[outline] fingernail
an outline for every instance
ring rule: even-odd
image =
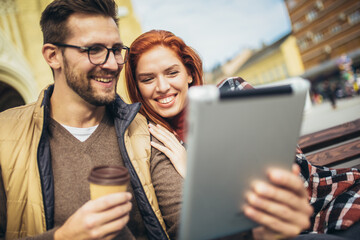
[[[280,180],[283,176],[282,171],[281,171],[277,169],[271,169],[271,171],[269,171],[269,174],[272,180],[273,179]]]
[[[245,215],[249,217],[254,215],[253,207],[252,209],[249,205],[245,205],[243,208],[243,212],[244,210]]]
[[[258,182],[260,183],[256,183],[254,187],[256,192],[262,194],[266,193],[267,191],[267,187],[264,183]]]
[[[256,203],[257,199],[257,198],[254,193],[248,193],[247,195],[247,199],[249,203],[254,204]]]
[[[127,191],[127,196],[128,200],[131,200],[132,198],[132,194],[128,192]]]

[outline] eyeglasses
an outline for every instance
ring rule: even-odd
[[[88,58],[91,63],[95,65],[100,65],[105,64],[109,57],[110,53],[110,51],[112,51],[115,57],[115,59],[118,65],[122,65],[126,63],[127,59],[128,61],[129,48],[125,46],[114,47],[112,48],[108,48],[102,45],[98,44],[88,47],[78,46],[60,43],[54,43],[52,44],[61,47],[66,47],[75,48],[79,49],[88,53]]]

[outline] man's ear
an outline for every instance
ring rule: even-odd
[[[59,69],[61,67],[62,59],[62,54],[61,50],[54,45],[49,43],[47,43],[43,45],[42,49],[42,53],[45,60],[53,70]]]

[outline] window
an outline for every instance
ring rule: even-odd
[[[303,27],[303,22],[296,22],[293,27],[294,31],[297,31]]]
[[[358,11],[355,12],[350,14],[349,13],[348,20],[349,24],[352,25],[358,23],[360,20],[360,12]]]
[[[317,16],[318,15],[316,11],[314,10],[312,10],[306,14],[306,19],[308,22],[312,22]]]
[[[322,41],[323,37],[323,34],[321,33],[316,33],[313,38],[314,39],[312,39],[314,43],[320,43],[318,42]]]
[[[298,45],[301,51],[305,50],[308,46],[308,41],[304,40],[299,40],[298,43]]]
[[[281,77],[279,70],[279,66],[278,65],[274,67],[275,78],[278,79],[282,78]]]
[[[316,8],[321,11],[322,10],[324,9],[324,6],[322,1],[321,0],[317,0],[315,4]]]
[[[269,80],[270,82],[274,81],[275,75],[274,77],[273,70],[271,69],[268,70]]]
[[[325,53],[329,55],[330,53],[331,55],[332,49],[330,45],[325,45],[323,50],[324,50]]]
[[[288,7],[290,10],[296,7],[297,3],[297,1],[295,0],[288,0],[287,3],[288,3]]]
[[[331,27],[330,32],[333,34],[335,34],[341,31],[341,26],[337,24],[337,25]]]
[[[263,83],[267,83],[268,82],[267,75],[268,74],[264,73],[262,75]]]
[[[323,34],[321,33],[317,33],[314,35],[313,42],[316,43],[321,42],[322,39],[323,41]]]
[[[313,32],[309,31],[306,33],[306,37],[311,40],[314,36]]]
[[[285,63],[283,63],[282,66],[284,74],[286,78],[290,76],[289,75],[288,70]]]
[[[342,13],[339,13],[338,17],[340,21],[345,21],[346,20],[346,16],[344,12],[340,12]]]

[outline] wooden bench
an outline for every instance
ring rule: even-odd
[[[312,164],[317,165],[331,167],[337,167],[339,164],[346,167],[355,167],[360,168],[360,117],[359,119],[326,129],[301,136],[298,143],[307,158]]]

